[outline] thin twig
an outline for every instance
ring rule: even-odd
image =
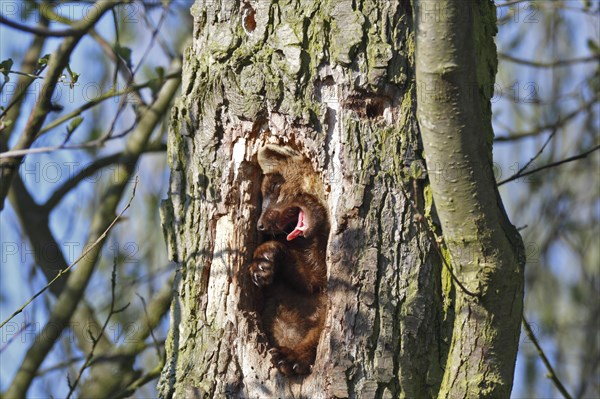
[[[562,66],[568,66],[577,63],[581,63],[596,62],[600,61],[600,58],[596,55],[588,56],[584,57],[580,57],[569,59],[546,62],[540,61],[535,61],[523,59],[504,53],[498,53],[499,59],[506,60],[511,62],[534,67],[541,68],[552,68]]]
[[[77,268],[73,270],[64,290],[52,308],[48,320],[41,332],[44,339],[35,340],[29,348],[8,388],[4,393],[4,397],[25,397],[28,389],[31,385],[40,366],[57,341],[61,333],[66,327],[82,298],[96,268],[98,258],[102,244],[94,247],[80,262]],[[180,85],[180,79],[171,79],[164,84],[152,105],[148,107],[135,130],[127,141],[123,154],[126,166],[121,172],[115,174],[113,184],[106,189],[91,222],[88,242],[92,243],[101,235],[117,212],[123,191],[131,182],[131,176],[139,160],[141,153],[149,140],[152,133],[163,117]],[[181,59],[173,59],[171,70],[181,67]],[[124,368],[130,370],[129,364],[123,364]],[[99,395],[107,397],[112,395]]]
[[[69,384],[69,391],[66,398],[69,399],[72,395],[82,377],[83,373],[91,364],[97,344],[100,342],[100,338],[106,330],[111,319],[114,315],[123,311],[130,305],[130,303],[118,309],[115,309],[116,297],[115,293],[116,287],[116,273],[117,261],[116,256],[113,260],[113,265],[111,277],[111,299],[110,310],[100,331],[98,337],[95,337],[89,332],[92,342],[92,346],[84,362],[81,366],[74,382]]]
[[[508,1],[504,3],[500,3],[496,4],[496,6],[497,8],[509,6],[515,5],[520,3],[529,2],[532,0],[514,0],[512,1]]]
[[[98,238],[98,239],[88,246],[78,258],[65,269],[59,271],[59,272],[50,282],[34,295],[23,305],[4,321],[0,325],[0,329],[13,318],[19,314],[34,300],[47,290],[52,284],[66,273],[78,263],[97,245],[104,240],[108,233],[130,206],[135,195],[138,182],[138,177],[136,176],[131,196],[125,207],[122,210]]]
[[[513,0],[502,3],[496,4],[496,8],[508,7],[522,3],[530,3],[531,6],[540,7],[542,6],[550,8],[559,8],[563,10],[567,10],[579,12],[583,13],[590,16],[597,17],[597,10],[591,9],[593,8],[588,9],[569,6],[562,2],[545,1],[533,0]]]
[[[585,158],[590,154],[600,149],[600,145],[597,145],[589,150],[577,155],[555,162],[543,166],[529,171],[524,173],[514,175],[498,183],[498,187],[499,186],[522,177],[530,175],[546,169],[561,165],[566,163]]]
[[[115,25],[115,47],[109,43],[92,27],[88,33],[100,46],[106,55],[116,64],[115,77],[113,77],[113,84],[116,88],[116,73],[120,72],[124,81],[130,82],[130,86],[134,86],[135,82],[132,78],[132,72],[129,67],[125,62],[118,54],[115,49],[120,43],[117,22],[115,19],[115,12],[112,8],[113,18],[113,22]],[[45,13],[52,19],[67,25],[72,25],[74,21],[56,13],[52,10],[49,10]],[[134,92],[132,93],[140,104],[146,105],[139,92]]]
[[[127,83],[129,86],[134,79],[136,74],[144,63],[145,60],[151,50],[154,46],[154,44],[157,35],[166,17],[167,8],[164,8],[164,10],[159,21],[156,28],[152,33],[150,41],[138,63],[136,67],[132,72],[130,79]],[[102,143],[112,137],[112,133],[114,130],[119,117],[125,108],[126,102],[124,96],[120,102],[114,117],[109,128],[107,132],[100,137],[97,141]]]
[[[515,176],[521,176],[522,173],[540,156],[546,147],[552,139],[556,134],[558,130],[557,126],[556,125],[552,131],[552,132],[538,151],[525,165],[516,172]]]
[[[20,329],[0,348],[0,354],[16,339],[22,334],[25,329],[29,327],[32,323],[33,322],[26,322],[28,323],[23,323]]]
[[[494,142],[504,142],[513,141],[537,135],[545,131],[559,127],[564,126],[567,122],[576,117],[583,111],[588,110],[598,103],[598,97],[596,97],[585,103],[580,107],[561,117],[557,121],[540,126],[532,130],[524,132],[508,132],[507,134],[494,138]]]
[[[39,74],[44,71],[47,65],[43,65],[35,70],[36,74],[34,75],[22,73],[18,74],[24,78],[27,77],[31,79],[26,82],[20,79],[16,86],[18,91],[13,96],[10,103],[4,108],[0,114],[0,118],[1,118],[8,114],[12,107],[20,102],[24,97],[27,93],[27,90],[30,86],[36,79],[31,76],[35,76],[38,78],[42,78]]]
[[[38,75],[29,73],[21,72],[22,71],[9,70],[8,73],[14,74],[27,77],[34,79],[42,79],[45,77]]]
[[[39,60],[43,46],[46,38],[41,36],[35,36],[29,48],[23,58],[21,69],[39,75],[45,68],[48,64],[39,65]],[[0,120],[6,115],[9,115],[9,111],[16,105],[20,105],[27,91],[27,89],[36,79],[29,79],[25,76],[21,76],[16,83],[16,89],[11,98],[10,102],[0,114]],[[40,19],[39,26],[47,28],[49,21],[43,14]],[[14,120],[18,114],[18,109],[14,112],[11,112],[9,119]],[[4,132],[6,141],[7,143],[11,132]]]
[[[15,29],[26,32],[35,34],[39,36],[48,37],[61,37],[74,36],[80,33],[80,30],[76,29],[52,30],[47,28],[39,27],[32,27],[25,25],[19,23],[8,19],[0,14],[0,23]]]
[[[157,366],[146,374],[134,381],[127,387],[122,391],[114,396],[114,398],[123,398],[131,396],[135,391],[147,383],[153,380],[158,377],[161,373],[165,363],[166,363],[166,351],[161,357],[161,361],[157,365]]]
[[[67,146],[65,142],[64,142],[59,145],[19,150],[7,151],[0,154],[0,158],[20,157],[25,155],[46,153],[64,150],[78,150],[101,147],[105,142],[121,138],[125,136],[135,129],[138,121],[136,120],[132,125],[132,126],[117,134],[105,139],[97,139],[87,142]]]
[[[146,323],[142,321],[143,316],[139,317],[136,323],[140,328],[136,330],[136,341],[128,342],[110,352],[102,354],[105,359],[120,358],[119,362],[115,364],[115,368],[132,363],[142,351],[150,348],[150,344],[146,342],[151,333],[160,323],[164,315],[168,312],[173,296],[173,274],[164,283],[160,290],[154,294],[151,301],[147,304]],[[126,388],[121,385],[121,381],[117,381],[100,368],[91,371],[88,377],[88,381],[91,386],[86,386],[82,388],[82,394],[97,397],[109,397],[114,398],[117,393]],[[164,364],[164,350],[159,356],[159,363]],[[129,388],[140,387],[135,383],[130,383]],[[161,341],[157,343],[162,347],[165,344]],[[151,346],[156,346],[156,341]],[[139,379],[138,383],[145,380]]]
[[[130,85],[127,88],[120,91],[115,91],[112,89],[105,93],[89,101],[73,111],[54,120],[45,126],[41,128],[38,134],[38,137],[61,124],[79,115],[83,112],[95,106],[108,99],[129,94],[151,86],[151,85],[159,80],[158,78],[153,78],[143,83]],[[181,68],[164,76],[163,81],[175,78],[179,78],[181,74]],[[10,156],[5,153],[0,153],[0,158]]]
[[[98,0],[95,4],[95,13],[87,18],[83,18],[73,25],[77,34],[65,38],[62,43],[50,58],[44,80],[42,84],[42,91],[46,95],[39,96],[31,110],[25,126],[17,141],[12,148],[18,150],[29,148],[35,140],[47,116],[53,110],[52,95],[75,48],[84,35],[86,31],[96,24],[106,11],[123,1]],[[19,164],[19,159],[0,159],[0,211],[4,206],[4,202],[13,178]]]
[[[430,239],[434,238],[433,239],[433,246],[441,259],[443,264],[449,272],[453,281],[457,284],[462,291],[469,296],[479,298],[482,294],[473,292],[468,289],[464,285],[455,274],[453,269],[447,261],[445,257],[440,248],[440,243],[434,233],[431,229],[429,225],[425,221],[423,217],[420,222],[425,225],[426,234],[430,235]]]
[[[118,18],[116,13],[113,8],[111,11],[113,22],[112,20],[115,33],[115,37],[114,46],[109,46],[113,55],[114,53],[115,63],[115,68],[113,76],[113,86],[117,87],[118,78],[119,70],[119,66],[121,63],[126,66],[126,69],[129,70],[129,67],[122,58],[117,52],[116,49],[121,48],[121,44],[119,31]]]
[[[160,358],[161,357],[160,346],[154,334],[154,332],[152,328],[148,328],[149,332],[156,349],[157,355]],[[148,326],[150,327],[149,317],[147,309],[146,301],[145,300],[142,296],[137,293],[135,294],[140,298]]]
[[[75,356],[38,371],[36,374],[37,377],[50,373],[55,372],[70,366],[75,363],[85,360],[84,356]],[[94,357],[90,362],[88,366],[93,366],[102,363],[113,363],[121,361],[128,356],[116,353],[118,354],[100,354]],[[146,350],[151,347],[154,348],[156,343],[144,343],[141,347],[142,349],[140,353],[144,350]],[[165,340],[161,340],[157,342],[160,347],[164,347],[165,343]]]
[[[159,20],[156,26],[152,31],[151,38],[138,64],[134,70],[132,78],[139,70],[148,56],[151,50],[154,46],[154,43],[157,39],[157,37],[168,14],[168,5],[164,7]]]
[[[572,396],[568,392],[556,374],[556,373],[545,354],[533,332],[529,324],[523,314],[522,319],[522,323],[528,337],[536,348],[541,359],[546,367],[548,372],[547,377],[551,379],[556,387],[565,399],[572,399]]]
[[[76,187],[84,179],[95,174],[98,171],[113,164],[118,163],[122,154],[120,152],[101,158],[95,160],[66,181],[52,193],[48,200],[41,207],[48,212],[54,208],[63,199],[66,194]],[[162,152],[166,150],[166,144],[155,142],[148,145],[144,152]]]
[[[141,14],[142,18],[146,25],[149,30],[154,31],[155,27],[153,27],[148,15],[146,11],[149,8],[147,3],[143,3],[141,10]],[[171,52],[169,48],[160,35],[161,34],[157,34],[157,38],[156,40],[158,44],[162,49],[165,54],[170,58],[172,58],[176,55]],[[167,8],[163,7],[163,13],[160,18],[163,19],[162,15],[166,16]],[[159,22],[159,24],[161,23],[163,22]]]

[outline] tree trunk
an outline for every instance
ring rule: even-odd
[[[503,209],[492,168],[492,134],[490,96],[498,60],[491,34],[496,31],[493,4],[488,1],[475,2],[466,7],[462,0],[438,0],[415,2],[416,38],[416,79],[418,90],[418,115],[433,196],[449,254],[448,261],[456,283],[456,305],[451,347],[439,397],[456,397],[502,398],[510,396],[518,345],[523,306],[523,268],[525,261],[522,239]],[[479,49],[474,47],[479,39]]]
[[[412,8],[408,1],[376,0],[323,2],[315,0],[267,1],[197,1],[191,10],[195,20],[194,43],[185,55],[182,97],[175,105],[169,138],[169,160],[172,171],[169,198],[163,203],[162,216],[170,257],[180,264],[171,312],[171,329],[167,342],[167,361],[158,386],[162,397],[308,398],[353,397],[361,398],[434,397],[440,392],[445,370],[455,365],[446,364],[452,339],[456,288],[448,269],[442,266],[443,247],[438,248],[435,238],[440,232],[426,175],[417,123]],[[329,310],[311,375],[303,377],[284,377],[272,366],[256,310],[256,290],[247,271],[254,250],[261,242],[255,225],[260,212],[260,171],[256,158],[257,149],[267,142],[291,144],[311,160],[315,171],[321,175],[326,189],[331,229],[327,252]]]

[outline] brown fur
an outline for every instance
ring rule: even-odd
[[[308,374],[315,359],[317,345],[324,323],[326,308],[326,272],[325,253],[330,227],[324,202],[322,186],[308,161],[291,148],[268,145],[260,150],[258,157],[264,176],[261,188],[263,205],[258,224],[259,229],[272,236],[272,240],[266,241],[256,249],[250,268],[251,280],[262,289],[264,296],[264,307],[261,312],[263,326],[271,347],[272,362],[284,375]],[[293,229],[298,220],[298,209],[302,210],[307,227],[303,235],[288,241],[286,237]]]

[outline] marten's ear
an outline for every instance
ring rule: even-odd
[[[258,150],[258,162],[264,174],[280,172],[286,164],[299,161],[303,158],[298,152],[290,147],[268,144]]]

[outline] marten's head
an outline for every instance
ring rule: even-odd
[[[309,239],[318,234],[328,234],[329,224],[327,218],[327,212],[322,202],[323,191],[321,182],[308,161],[299,153],[290,147],[273,145],[266,145],[258,151],[258,161],[264,175],[261,188],[262,196],[262,212],[257,224],[258,229],[275,235],[286,234],[287,240],[291,241],[300,237]]]

